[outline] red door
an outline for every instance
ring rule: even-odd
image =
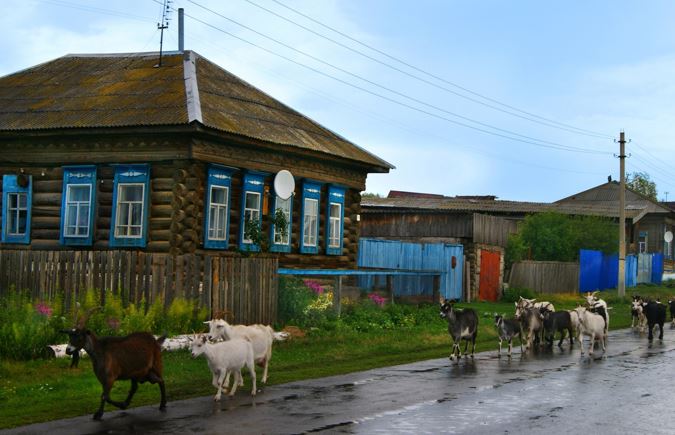
[[[497,301],[499,296],[500,259],[500,253],[485,250],[481,250],[479,284],[479,300],[490,301]]]

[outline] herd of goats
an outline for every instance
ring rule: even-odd
[[[98,337],[86,327],[87,320],[94,310],[76,319],[74,328],[62,331],[70,336],[66,353],[72,356],[71,366],[77,366],[81,349],[85,351],[91,359],[95,375],[103,387],[99,408],[92,417],[98,421],[102,418],[105,402],[124,410],[128,407],[140,383],[158,384],[161,392],[160,410],[166,410],[166,399],[161,351],[166,335],[157,338],[148,332],[136,332],[124,337]],[[286,340],[288,333],[275,331],[268,325],[230,325],[223,317],[204,322],[210,328],[208,333],[196,334],[189,338],[192,357],[204,355],[212,374],[212,384],[217,390],[214,400],[219,401],[223,391],[229,390],[229,396],[234,395],[238,386],[244,385],[241,371],[245,366],[250,375],[252,386],[251,395],[255,395],[257,390],[255,364],[263,367],[262,382],[266,384],[273,341]],[[494,316],[499,338],[499,356],[504,340],[508,343],[508,355],[511,356],[513,338],[520,337],[521,352],[525,341],[527,350],[545,339],[551,347],[556,333],[560,333],[560,347],[567,331],[571,347],[575,335],[584,354],[582,336],[591,337],[587,352],[592,356],[595,340],[599,341],[604,353],[607,339],[610,307],[593,292],[585,296],[586,304],[569,311],[556,311],[552,303],[522,298],[515,304],[515,319],[507,319],[500,315]],[[470,341],[472,347],[470,355],[473,359],[478,328],[478,314],[471,308],[455,309],[455,300],[446,300],[441,305],[440,315],[448,321],[448,331],[453,340],[451,359],[461,359],[460,342],[465,339],[464,355],[468,357],[467,349]],[[659,324],[661,340],[666,316],[666,306],[658,301],[645,301],[634,295],[632,304],[633,326],[644,330],[646,325],[649,330],[649,340],[653,339],[652,331],[655,324]],[[123,402],[111,399],[110,394],[113,384],[116,380],[131,380],[131,389]],[[675,299],[669,302],[672,320],[675,324]],[[230,389],[230,374],[234,379]]]
[[[521,298],[515,303],[515,314],[513,319],[508,319],[501,315],[495,315],[495,325],[497,329],[499,341],[498,355],[501,356],[502,342],[508,342],[508,356],[511,357],[513,339],[518,336],[522,354],[525,341],[525,351],[545,340],[551,348],[556,334],[560,334],[558,346],[562,347],[566,332],[572,348],[576,335],[581,351],[584,355],[583,336],[589,337],[588,354],[592,355],[597,340],[605,353],[609,324],[609,313],[611,309],[604,300],[598,298],[597,292],[585,294],[585,305],[579,304],[575,309],[556,312],[553,304],[549,302],[538,302],[534,299]],[[472,308],[458,309],[454,307],[456,300],[447,300],[441,304],[440,316],[448,321],[448,331],[453,341],[450,359],[459,362],[461,357],[460,342],[465,340],[464,355],[473,358],[478,327],[478,315]],[[644,300],[638,295],[634,295],[631,303],[632,328],[637,328],[643,332],[648,327],[648,340],[653,341],[653,327],[659,325],[659,339],[663,340],[663,328],[666,318],[666,306],[658,300]],[[668,302],[672,321],[675,326],[675,299]],[[467,352],[470,341],[472,346],[471,353]]]

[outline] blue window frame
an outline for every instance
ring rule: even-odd
[[[64,167],[61,216],[60,243],[66,245],[92,246],[93,241],[94,230],[93,225],[96,200],[96,166],[72,166]]]
[[[313,181],[305,181],[303,184],[301,219],[300,253],[305,253],[314,254],[318,253],[319,224],[320,218],[319,212],[320,208],[321,192],[321,184]]]
[[[343,246],[344,207],[345,189],[337,186],[328,186],[328,195],[326,217],[326,254],[331,255],[341,255]]]
[[[262,211],[264,188],[264,180],[265,174],[254,172],[248,172],[244,174],[243,183],[241,205],[241,221],[239,239],[239,249],[249,251],[259,251],[261,247],[251,239],[245,237],[245,228],[256,221],[260,229],[262,226]]]
[[[280,209],[285,214],[287,225],[285,234],[273,223],[271,226],[271,244],[270,251],[275,252],[290,252],[291,248],[292,222],[292,209],[293,195],[284,200],[277,195],[275,195],[274,205],[271,212],[272,217],[274,217],[277,210]]]
[[[110,247],[145,247],[147,243],[148,213],[149,199],[149,165],[116,165],[115,170],[113,196],[113,206],[110,237]]]
[[[204,218],[204,247],[210,249],[228,249],[230,214],[230,203],[231,181],[234,170],[216,165],[211,165],[208,169],[208,179],[205,204],[206,204],[206,210]]]
[[[31,214],[32,194],[32,176],[22,174],[18,175],[3,175],[2,219],[2,243],[26,244],[30,243]]]

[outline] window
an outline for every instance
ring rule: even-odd
[[[31,205],[32,201],[32,177],[24,174],[17,175],[3,175],[3,197],[2,220],[2,243],[30,244]]]
[[[329,255],[341,255],[343,246],[344,203],[345,189],[335,186],[329,186],[328,191],[327,224],[326,232],[327,238],[326,253]]]
[[[646,253],[648,248],[648,232],[644,231],[640,231],[639,233],[638,248],[638,252],[641,253]]]
[[[302,224],[301,222],[302,233],[300,241],[300,253],[318,253],[319,210],[321,185],[317,183],[306,180],[303,186],[302,209]]]
[[[259,251],[260,247],[259,242],[262,235],[262,197],[264,190],[264,174],[255,172],[248,172],[244,175],[242,195],[242,202],[240,238],[240,250]]]
[[[208,171],[208,182],[206,194],[207,213],[205,213],[205,222],[204,227],[206,228],[204,246],[210,249],[227,249],[229,238],[229,210],[230,196],[231,178],[233,170],[228,168],[212,165]]]
[[[282,229],[273,224],[272,227],[272,245],[270,250],[274,252],[290,252],[292,210],[292,203],[293,197],[292,194],[289,198],[283,199],[278,196],[275,196],[275,200],[274,207],[272,211],[273,218],[277,210],[281,210],[285,217],[287,223],[285,235]]]
[[[149,169],[147,165],[120,165],[115,167],[115,173],[113,193],[113,209],[110,247],[145,247],[147,242],[147,230],[149,194],[148,190],[149,178]]]
[[[60,243],[66,245],[75,245],[90,246],[93,242],[93,230],[95,195],[96,166],[83,166],[81,167],[64,167],[61,218],[61,226]]]

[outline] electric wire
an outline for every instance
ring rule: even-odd
[[[211,13],[229,21],[256,34],[323,64],[401,97],[419,104],[481,126],[477,127],[460,121],[454,120],[403,102],[346,81],[337,77],[302,63],[264,47],[186,13],[185,16],[261,50],[319,74],[340,82],[346,85],[407,108],[460,126],[507,139],[553,149],[590,154],[612,154],[608,152],[592,150],[539,139],[490,125],[446,110],[395,90],[378,84],[370,80],[324,61],[316,57],[266,35],[191,0],[188,1]],[[504,134],[484,129],[489,128]]]
[[[577,127],[534,114],[476,92],[413,65],[399,58],[382,51],[322,22],[287,5],[278,0],[271,0],[281,6],[289,10],[360,45],[376,52],[409,68],[470,94],[506,108],[549,123],[558,125],[566,129],[575,130],[579,133],[583,134],[611,139],[613,136],[603,133]],[[250,0],[244,0],[250,3],[255,4]],[[304,28],[305,27],[295,23],[295,24]],[[282,18],[288,21],[293,21],[288,19]]]
[[[32,0],[38,2],[75,9],[83,11],[125,18],[148,22],[152,22],[155,21],[147,17],[131,14],[124,12],[108,9],[90,6],[63,0]]]
[[[472,102],[525,120],[549,127],[573,133],[599,138],[607,138],[607,136],[583,131],[576,131],[580,129],[557,125],[551,122],[540,120],[505,109],[496,106],[465,95],[461,93],[440,85],[424,78],[382,61],[374,57],[313,30],[275,12],[250,0],[243,0],[248,3],[281,19],[305,30],[315,35],[362,56],[372,61],[436,88]]]

